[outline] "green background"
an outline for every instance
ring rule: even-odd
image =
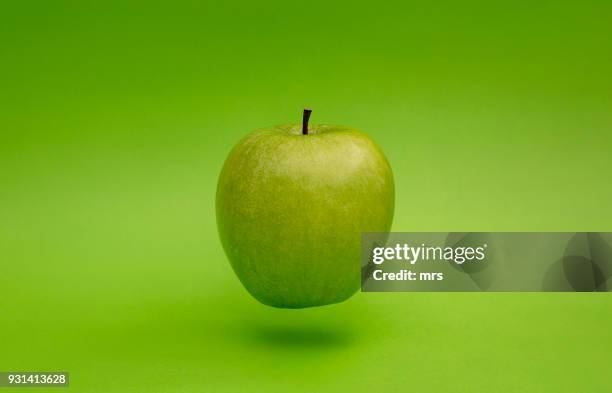
[[[229,150],[244,134],[259,127],[298,121],[304,105],[314,108],[312,122],[345,124],[363,129],[384,149],[395,171],[397,192],[395,231],[611,231],[612,107],[612,7],[609,1],[514,1],[368,2],[316,0],[305,2],[147,2],[7,1],[0,4],[0,370],[65,370],[71,372],[71,392],[361,392],[381,391],[480,392],[609,392],[612,298],[606,294],[502,293],[359,293],[343,304],[308,310],[278,310],[258,304],[243,290],[224,256],[215,230],[214,199],[217,175]]]

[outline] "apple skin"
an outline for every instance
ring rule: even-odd
[[[237,276],[251,295],[264,304],[282,308],[300,308],[325,305],[344,301],[353,295],[360,286],[361,232],[388,232],[391,226],[394,208],[394,184],[392,171],[384,155],[371,139],[357,130],[342,126],[319,125],[310,127],[308,135],[302,135],[301,125],[285,125],[255,131],[238,143],[228,156],[219,178],[216,199],[216,212],[218,228],[223,247]]]

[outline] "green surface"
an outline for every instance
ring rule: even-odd
[[[612,298],[606,294],[472,294],[360,293],[344,304],[309,310],[279,310],[260,305],[244,291],[222,252],[215,227],[214,196],[217,177],[226,154],[241,137],[255,128],[298,121],[304,104],[314,108],[311,122],[346,124],[366,131],[384,150],[394,170],[396,185],[395,231],[611,231],[612,107],[612,6],[606,1],[513,2],[502,6],[487,1],[363,3],[344,1],[211,3],[181,2],[109,2],[87,5],[72,1],[3,2],[0,16],[0,370],[70,370],[73,392],[369,392],[373,390],[435,392],[609,392]]]

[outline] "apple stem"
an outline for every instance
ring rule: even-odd
[[[308,109],[304,109],[303,113],[302,132],[303,135],[308,135],[308,124],[309,120],[312,110]]]

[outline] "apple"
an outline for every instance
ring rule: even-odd
[[[248,292],[265,305],[284,308],[300,308],[325,305],[344,301],[353,295],[360,286],[361,232],[388,232],[391,226],[394,208],[394,182],[391,168],[381,149],[368,137],[360,131],[345,126],[323,125],[307,126],[311,110],[305,110],[302,125],[282,125],[254,131],[239,142],[229,154],[219,177],[216,199],[216,216],[221,242],[233,269]]]

